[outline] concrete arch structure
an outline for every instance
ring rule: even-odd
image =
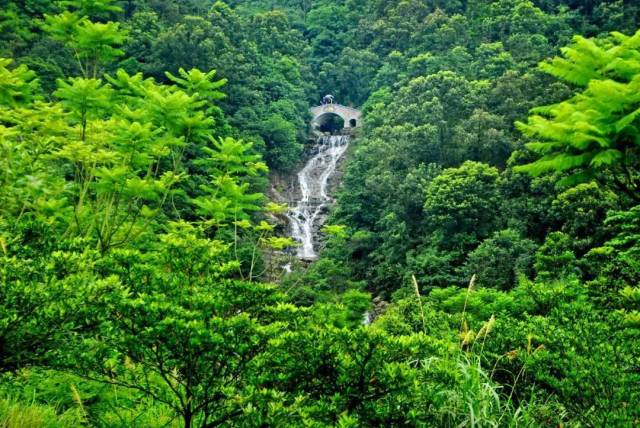
[[[310,110],[313,116],[311,123],[312,127],[319,126],[322,122],[322,117],[326,115],[334,114],[340,117],[344,120],[344,129],[360,127],[362,113],[357,109],[333,103],[330,104],[326,104],[313,107]]]

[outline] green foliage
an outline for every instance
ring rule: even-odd
[[[466,248],[489,236],[496,224],[498,195],[497,182],[499,176],[497,170],[487,165],[468,161],[464,163],[458,168],[447,169],[430,182],[426,189],[426,200],[424,206],[427,228],[443,247],[448,249],[461,248]]]
[[[638,174],[636,166],[638,156],[639,134],[636,120],[639,112],[638,87],[640,68],[637,47],[640,33],[630,36],[614,33],[606,44],[598,43],[594,40],[576,37],[573,45],[563,50],[564,58],[557,58],[540,66],[543,70],[559,78],[585,88],[581,93],[560,103],[535,109],[527,124],[519,123],[519,127],[526,136],[540,140],[527,144],[528,148],[543,157],[518,169],[537,175],[549,171],[569,171],[573,173],[560,184],[574,184],[600,177],[619,190],[623,191],[637,202],[640,198],[636,182]]]
[[[232,221],[249,219],[249,213],[260,208],[257,204],[262,198],[262,194],[249,192],[250,183],[246,181],[247,177],[254,176],[267,171],[267,167],[261,160],[260,156],[251,153],[252,144],[227,138],[212,141],[214,148],[210,149],[205,147],[204,152],[210,155],[210,159],[199,159],[195,162],[200,165],[206,165],[212,174],[211,185],[200,185],[205,194],[192,200],[198,208],[197,213],[210,220],[211,225],[219,226]]]
[[[589,285],[598,302],[605,307],[624,308],[633,311],[637,310],[633,303],[633,290],[640,279],[639,275],[640,271],[638,264],[638,234],[640,227],[638,220],[639,207],[636,206],[627,211],[611,211],[607,217],[605,223],[611,230],[612,237],[600,246],[592,249],[585,255],[582,267],[592,280]],[[622,296],[628,297],[626,303]]]
[[[201,98],[213,101],[224,98],[225,95],[217,89],[223,86],[228,82],[225,78],[214,82],[212,80],[216,74],[216,70],[212,70],[208,73],[204,73],[197,69],[193,69],[188,72],[181,68],[180,67],[179,72],[181,77],[177,77],[168,72],[166,73],[168,78],[182,88],[186,92],[191,95],[198,94]]]
[[[553,202],[552,209],[557,217],[563,220],[562,230],[574,239],[573,248],[577,255],[581,255],[590,249],[602,243],[608,230],[603,224],[609,210],[614,209],[619,205],[619,199],[616,194],[601,187],[595,182],[580,184],[561,193]]]
[[[480,285],[502,289],[509,289],[515,286],[519,275],[532,276],[533,254],[535,250],[535,245],[532,241],[521,238],[517,232],[508,229],[495,233],[492,237],[485,240],[474,250],[470,252],[464,267],[464,271],[469,278],[475,274]]]
[[[74,411],[67,412],[62,415],[58,415],[55,408],[34,404],[24,404],[4,397],[0,402],[0,425],[7,428],[19,428],[23,427],[44,428],[63,428],[71,426],[78,426],[82,424],[82,417]]]
[[[336,238],[337,239],[342,239],[347,237],[346,226],[344,225],[334,225],[328,224],[323,226],[322,231],[326,234]]]
[[[541,278],[564,278],[577,274],[577,268],[576,257],[572,250],[571,241],[571,237],[561,232],[553,232],[548,235],[543,243],[536,252],[535,260],[535,268]]]
[[[61,105],[71,112],[72,116],[79,121],[81,128],[80,140],[85,141],[87,124],[89,119],[96,119],[110,106],[111,88],[107,85],[102,85],[101,81],[97,79],[71,78],[69,83],[59,79],[58,84],[59,88],[54,94],[57,98],[61,100]]]
[[[57,15],[46,15],[43,29],[56,40],[69,46],[73,51],[80,70],[85,78],[97,78],[102,68],[125,53],[119,47],[126,41],[126,31],[121,30],[118,23],[114,22],[100,23],[89,20],[87,16],[82,14],[85,10],[108,10],[111,6],[97,7],[102,3],[91,0],[77,6],[79,12],[70,12],[66,11]],[[68,2],[75,4],[79,2]]]
[[[68,415],[75,415],[75,421],[62,426],[75,426],[86,425],[124,427],[138,423],[145,426],[156,428],[163,426],[177,427],[182,426],[179,421],[166,406],[154,403],[136,391],[130,391],[99,382],[92,381],[72,374],[51,370],[32,368],[4,376],[3,392],[19,402],[33,402],[36,397],[38,403],[56,411],[59,419],[66,419]],[[116,408],[113,402],[120,404]],[[52,416],[51,421],[57,420]]]
[[[535,284],[524,289],[536,301],[537,309],[530,312],[530,316],[507,319],[497,325],[495,332],[495,341],[489,342],[490,352],[504,355],[497,364],[498,370],[507,370],[505,377],[519,373],[520,386],[516,388],[515,394],[528,394],[527,385],[538,384],[543,394],[554,393],[566,413],[579,423],[589,423],[623,425],[635,419],[637,411],[623,404],[637,392],[629,387],[639,375],[632,368],[639,355],[629,340],[637,336],[637,330],[624,326],[623,317],[614,312],[600,312],[589,303],[585,287],[575,281]],[[587,414],[583,413],[586,408],[593,409]]]
[[[192,76],[188,78],[181,72],[180,68],[216,69],[222,81],[229,80],[225,88],[226,98],[220,103],[237,133],[245,139],[255,141],[257,148],[272,169],[288,169],[293,167],[299,159],[308,106],[307,100],[312,84],[304,60],[304,44],[299,32],[293,29],[286,16],[278,12],[258,13],[250,19],[243,17],[223,3],[219,2],[213,5],[210,11],[199,16],[185,15],[175,24],[162,26],[153,32],[148,31],[149,19],[157,23],[157,17],[137,15],[130,30],[147,38],[149,43],[142,45],[134,40],[125,47],[132,57],[136,69],[145,71],[159,79],[181,79],[188,93],[192,92],[204,76]],[[213,93],[213,100],[219,96]]]
[[[278,114],[272,114],[259,124],[259,134],[264,141],[267,149],[267,153],[266,158],[268,163],[276,169],[285,170],[290,169],[297,164],[302,152],[302,147],[296,140],[296,131],[293,125]]]
[[[494,402],[493,389],[480,371],[473,375],[472,368],[465,365],[461,358],[459,366],[450,358],[455,351],[439,341],[420,335],[392,338],[378,330],[369,331],[360,329],[352,333],[338,332],[331,343],[327,341],[327,332],[312,330],[300,334],[284,336],[276,342],[272,365],[275,369],[270,379],[280,376],[286,385],[301,387],[306,395],[299,397],[305,407],[303,415],[310,419],[326,424],[339,419],[344,420],[344,414],[349,414],[361,424],[372,425],[386,425],[401,421],[413,424],[440,424],[444,426],[452,426],[468,418],[497,418],[499,404]],[[402,354],[403,350],[412,349],[414,354],[419,358],[420,364],[414,369]],[[481,398],[480,390],[484,389],[484,397],[491,396],[489,404]],[[313,354],[306,354],[310,347],[315,348]],[[296,361],[306,361],[301,367]],[[473,402],[473,409],[466,407]],[[369,397],[363,401],[357,397]],[[320,367],[333,368],[328,370]]]
[[[82,16],[95,17],[99,17],[106,14],[114,12],[121,12],[122,8],[114,4],[114,0],[64,0],[60,2],[60,6],[67,8],[70,8]]]
[[[169,406],[187,422],[193,419],[204,425],[212,421],[224,421],[234,416],[238,410],[235,397],[269,338],[279,330],[279,325],[260,322],[255,318],[275,300],[274,287],[223,279],[233,266],[213,262],[225,251],[224,243],[203,239],[189,224],[175,224],[168,233],[159,237],[159,249],[144,255],[128,250],[116,253],[102,262],[108,273],[116,273],[127,264],[130,272],[121,285],[111,276],[89,299],[93,316],[91,322],[100,333],[99,337],[77,333],[73,346],[55,357],[62,366],[81,370],[88,377],[103,375],[106,382],[139,391]],[[155,266],[150,273],[143,266]]]
[[[232,0],[226,3],[206,1],[29,0],[0,2],[0,55],[0,81],[0,396],[0,426],[174,426],[633,426],[638,420],[639,265],[637,114],[638,37],[605,31],[635,32],[640,10],[633,2],[529,1]],[[329,92],[341,103],[359,105],[365,116],[352,144],[335,208],[322,230],[326,244],[320,259],[309,266],[287,254],[295,244],[278,223],[288,207],[265,201],[268,166],[279,175],[299,165],[307,137],[308,107]],[[536,70],[533,65],[554,55],[575,33],[585,34]],[[532,110],[524,131],[528,147],[514,124]],[[580,183],[559,191],[555,182]]]
[[[0,104],[6,106],[13,107],[30,102],[37,95],[38,89],[38,81],[34,72],[23,65],[10,69],[8,67],[14,62],[10,59],[4,58],[0,58]]]

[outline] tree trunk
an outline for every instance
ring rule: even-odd
[[[192,404],[188,404],[186,408],[184,409],[183,414],[184,424],[184,428],[191,428],[192,426],[193,415],[190,408]]]

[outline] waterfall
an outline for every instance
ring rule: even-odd
[[[310,260],[317,258],[314,243],[315,235],[323,220],[323,214],[332,201],[327,188],[329,179],[335,171],[339,160],[346,150],[350,138],[345,135],[323,136],[318,139],[314,148],[318,152],[309,159],[303,168],[297,174],[300,192],[300,199],[291,204],[287,216],[290,222],[292,237],[300,243],[296,253],[300,259]]]

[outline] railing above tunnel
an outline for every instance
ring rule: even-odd
[[[316,128],[316,127],[320,126],[322,116],[333,114],[339,116],[344,122],[344,129],[357,128],[361,126],[361,119],[362,115],[361,111],[355,108],[334,103],[330,103],[312,107],[310,110],[313,116],[311,123],[312,127]]]

